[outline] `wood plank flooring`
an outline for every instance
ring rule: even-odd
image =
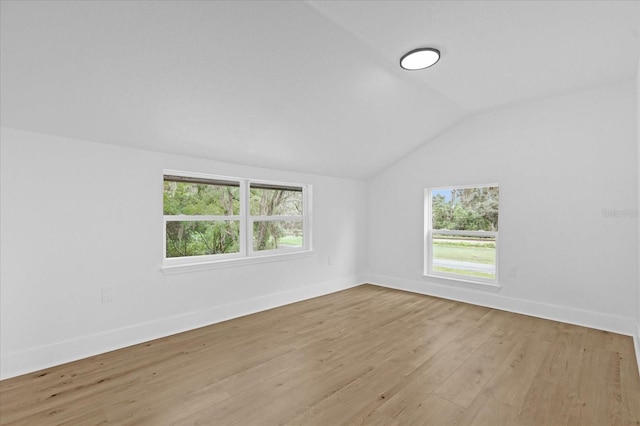
[[[0,424],[7,425],[471,425],[640,425],[640,382],[631,337],[420,295],[367,285],[142,344],[0,382]]]

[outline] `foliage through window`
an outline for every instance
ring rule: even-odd
[[[251,183],[250,188],[250,213],[253,223],[253,250],[257,251],[284,248],[303,248],[303,197],[302,188],[290,187],[275,187],[268,185]]]
[[[426,199],[425,238],[425,272],[430,275],[438,275],[482,282],[497,282],[498,225],[499,209],[499,187],[495,185],[485,186],[455,187],[425,190]]]
[[[165,171],[163,207],[165,242],[165,264],[189,263],[246,257],[263,254],[273,254],[309,250],[308,199],[309,186],[303,185],[294,185],[192,174]]]

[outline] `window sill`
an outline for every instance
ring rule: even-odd
[[[424,274],[423,277],[428,278],[448,281],[442,284],[454,284],[465,287],[475,289],[487,291],[497,292],[503,287],[496,283],[481,282],[479,281],[468,280],[461,278],[430,274]]]
[[[283,253],[249,257],[236,258],[219,260],[196,263],[190,263],[171,265],[163,265],[161,269],[164,275],[170,275],[207,270],[235,267],[239,267],[256,264],[273,262],[293,259],[309,257],[313,254],[312,250],[289,253]]]

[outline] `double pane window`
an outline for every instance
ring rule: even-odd
[[[280,249],[299,249],[304,247],[304,214],[303,191],[301,187],[289,187],[250,183],[250,215],[252,223],[253,241],[253,250],[258,251]]]
[[[495,185],[482,186],[458,187],[430,189],[425,191],[427,216],[425,220],[425,274],[492,283],[497,281],[498,224],[499,208],[499,187]]]
[[[310,249],[309,202],[310,186],[229,178],[165,171],[163,207],[165,264],[174,264],[202,262],[308,250]]]

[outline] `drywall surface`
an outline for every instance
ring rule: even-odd
[[[592,90],[575,93],[473,117],[437,138],[370,181],[368,199],[368,280],[379,284],[631,334],[638,314],[638,219],[627,213],[638,207],[638,180],[636,82],[630,81]],[[499,257],[500,291],[491,292],[423,276],[423,258],[424,188],[488,183],[500,184]],[[506,270],[515,267],[516,276],[507,276]]]
[[[639,60],[636,82],[636,103],[637,101],[636,118],[637,144],[637,159],[638,181],[638,198],[637,207],[639,213],[640,211],[640,62]],[[635,341],[636,356],[638,364],[638,369],[640,372],[640,225],[638,225],[638,254],[637,258],[638,264],[638,278],[637,301],[638,299],[635,336],[634,343]],[[635,219],[640,222],[640,216]],[[640,13],[638,17],[640,23]]]
[[[364,224],[366,185],[361,181],[258,168],[118,147],[3,128],[1,136],[1,322],[2,378],[8,377],[215,322],[349,287],[361,283],[357,276],[364,262]],[[162,195],[162,169],[170,169],[308,184],[313,185],[313,254],[308,257],[220,269],[165,275],[161,269],[163,252]],[[102,302],[103,288],[113,300],[107,304]]]

